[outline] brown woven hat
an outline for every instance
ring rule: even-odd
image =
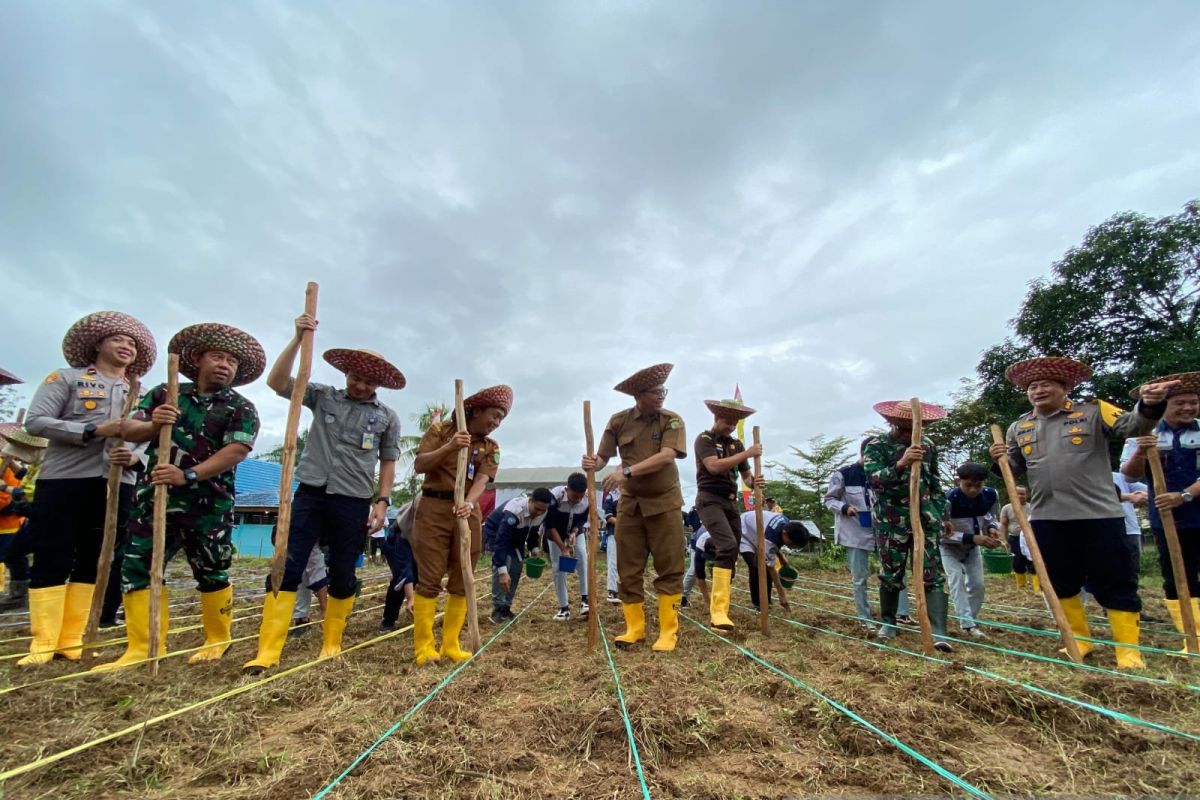
[[[377,386],[394,390],[404,389],[407,380],[400,370],[389,362],[379,353],[366,349],[335,348],[326,351],[322,356],[327,362],[343,373],[353,372]]]
[[[110,336],[121,334],[131,337],[136,343],[137,355],[133,362],[126,370],[127,375],[141,377],[148,372],[156,360],[156,342],[148,328],[138,320],[129,315],[115,311],[101,311],[87,315],[73,324],[64,337],[61,349],[68,364],[75,368],[83,368],[95,363],[97,345]]]
[[[0,369],[0,386],[7,385],[20,384],[24,382],[12,373],[4,369]]]
[[[874,410],[890,422],[911,422],[913,418],[911,402],[907,400],[896,400],[877,403],[873,406]],[[922,423],[932,423],[945,418],[947,412],[940,406],[930,403],[920,402]]]
[[[466,398],[463,403],[464,409],[477,408],[501,408],[507,415],[511,409],[514,400],[512,388],[506,385],[497,385],[479,391]]]
[[[661,363],[638,371],[613,387],[618,392],[634,395],[663,385],[673,368],[673,364],[667,363]]]
[[[1092,368],[1074,359],[1062,357],[1039,357],[1024,360],[1009,366],[1005,373],[1006,377],[1021,390],[1025,391],[1031,383],[1041,380],[1050,380],[1060,383],[1069,392],[1092,375]]]
[[[1167,398],[1183,394],[1195,394],[1200,395],[1200,372],[1188,372],[1186,373],[1178,373],[1154,378],[1144,383],[1152,384],[1178,380],[1181,384],[1167,391]],[[1136,399],[1140,397],[1141,384],[1130,392],[1130,396]]]
[[[724,400],[705,400],[705,406],[716,416],[736,420],[744,419],[755,413],[755,409],[745,406],[741,401],[729,399]]]
[[[49,441],[48,439],[30,434],[25,430],[20,423],[12,422],[0,423],[0,438],[29,448],[40,449],[48,447]]]
[[[229,353],[238,359],[238,370],[230,386],[241,386],[251,383],[261,375],[265,368],[265,353],[261,345],[254,337],[235,327],[226,324],[209,322],[191,325],[176,333],[168,345],[168,352],[179,354],[180,372],[192,381],[198,380],[198,370],[194,359],[206,352],[217,350]]]

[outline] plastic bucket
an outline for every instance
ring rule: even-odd
[[[983,554],[985,572],[995,574],[1009,574],[1013,571],[1012,567],[1013,555],[1009,552],[997,550],[995,551],[985,551]]]
[[[557,572],[570,574],[575,572],[578,564],[578,559],[574,557],[569,557],[564,555],[560,555],[558,562]]]
[[[861,527],[865,529],[870,529],[872,526],[872,515],[870,511],[858,511],[858,521]]]
[[[541,558],[527,558],[524,563],[527,577],[535,579],[540,577],[547,564],[545,560]]]
[[[789,566],[782,566],[778,571],[780,582],[784,588],[792,588],[799,575],[797,571]]]

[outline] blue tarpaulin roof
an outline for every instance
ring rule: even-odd
[[[281,478],[281,464],[255,459],[247,459],[238,465],[235,476],[236,507],[277,507],[279,503],[279,486]],[[299,482],[293,478],[292,489],[294,492]]]

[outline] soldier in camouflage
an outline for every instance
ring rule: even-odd
[[[123,425],[123,437],[129,441],[152,441],[146,453],[152,468],[138,485],[129,525],[131,538],[121,569],[129,644],[123,657],[98,669],[126,666],[149,657],[149,594],[153,540],[154,493],[158,485],[168,486],[165,562],[183,548],[201,594],[204,646],[190,657],[189,664],[218,660],[229,647],[232,618],[232,589],[227,572],[231,562],[235,468],[252,450],[260,425],[255,406],[231,387],[250,383],[262,373],[266,357],[256,339],[230,326],[206,323],[186,328],[173,338],[167,351],[180,354],[180,372],[194,382],[180,385],[177,405],[167,404],[167,385],[159,385],[142,398],[132,420]],[[169,463],[158,466],[158,429],[173,424]],[[159,655],[165,654],[167,619],[164,590]]]
[[[911,406],[906,400],[877,403],[873,408],[891,424],[889,433],[870,438],[864,446],[864,467],[871,484],[876,545],[882,564],[880,575],[880,604],[882,624],[876,635],[882,638],[893,638],[896,634],[896,615],[901,593],[905,590],[905,566],[913,547],[909,507],[910,468],[920,464],[920,496],[922,525],[926,535],[923,556],[923,573],[928,613],[938,649],[947,653],[953,648],[945,638],[948,609],[938,539],[947,511],[946,495],[938,474],[938,457],[936,449],[926,437],[920,446],[911,445],[913,421]],[[945,411],[938,406],[921,403],[922,421],[931,422],[945,417]]]

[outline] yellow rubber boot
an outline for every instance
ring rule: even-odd
[[[722,630],[732,630],[735,626],[728,614],[730,602],[730,590],[732,575],[732,569],[714,567],[712,574],[712,585],[710,593],[710,623],[712,627]]]
[[[1031,579],[1031,584],[1033,593],[1038,594],[1042,594],[1041,586],[1039,577],[1035,573]]]
[[[268,592],[264,601],[262,621],[260,625],[258,644],[258,652],[256,658],[244,664],[243,672],[250,674],[257,674],[278,665],[290,625],[296,599],[296,592],[281,591],[277,594]]]
[[[1107,612],[1112,630],[1113,640],[1124,645],[1138,645],[1140,640],[1139,612],[1118,611],[1109,609]],[[1145,669],[1145,665],[1139,650],[1129,647],[1117,646],[1115,650],[1118,669],[1129,670]]]
[[[461,648],[459,638],[467,615],[467,602],[465,596],[449,595],[446,604],[443,615],[441,655],[449,658],[458,664],[470,658],[472,653]]]
[[[202,620],[205,637],[204,647],[189,657],[189,665],[221,659],[231,643],[231,634],[233,602],[233,590],[231,585],[219,590],[200,593]]]
[[[1027,582],[1027,577],[1025,573],[1014,573],[1014,578],[1017,589],[1022,590],[1026,588]]]
[[[62,621],[56,653],[69,660],[76,661],[80,660],[82,653],[82,639],[95,589],[94,584],[78,583],[72,582],[67,585]]]
[[[679,627],[678,612],[682,594],[659,594],[658,601],[659,637],[652,647],[655,652],[669,652],[674,650],[677,642]]]
[[[1061,598],[1060,601],[1073,633],[1077,639],[1077,643],[1081,656],[1086,656],[1092,652],[1093,648],[1092,643],[1079,639],[1079,637],[1090,637],[1091,635],[1079,594],[1068,598]],[[1058,651],[1061,653],[1066,654],[1065,648]]]
[[[320,657],[334,656],[340,654],[342,650],[342,641],[348,618],[355,602],[356,596],[352,595],[348,598],[343,599],[328,597],[322,628],[323,632],[323,644]]]
[[[52,660],[58,645],[62,625],[67,586],[63,585],[28,590],[32,638],[29,654],[16,662],[21,666],[44,664]]]
[[[615,638],[615,644],[619,647],[630,647],[644,641],[646,637],[644,607],[643,603],[622,603],[622,608],[626,625],[626,631]]]
[[[117,660],[93,667],[93,671],[103,671],[131,666],[145,661],[149,656],[149,607],[150,589],[143,589],[126,593],[123,600],[127,642],[125,653]],[[160,657],[166,655],[167,651],[166,641],[169,618],[167,603],[167,590],[162,591],[162,603],[158,653]]]
[[[437,602],[436,598],[428,598],[418,593],[413,596],[414,638],[414,654],[415,662],[419,665],[438,661],[440,657],[434,643],[433,626]]]

